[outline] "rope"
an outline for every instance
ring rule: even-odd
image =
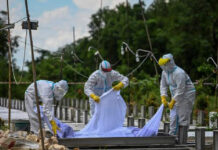
[[[207,62],[209,62],[210,59],[214,64],[217,70],[218,66],[212,57],[208,57],[210,58],[207,58]]]
[[[27,18],[28,17],[23,17],[23,18],[13,23],[15,24]]]
[[[22,79],[24,66],[26,53],[26,49],[27,35],[27,31],[26,29],[25,42],[24,53],[23,58],[23,62],[21,72],[21,76],[19,81],[20,83]]]
[[[80,61],[80,63],[84,63],[85,62],[81,60],[76,54],[76,52],[75,54],[73,49],[73,54],[76,58],[76,59]],[[36,45],[32,46],[37,49],[49,51],[53,51],[52,50],[48,50],[48,49],[41,48],[38,46],[34,46]],[[18,40],[23,43],[27,43],[29,45],[31,44],[29,43],[25,41],[25,42],[19,39]],[[57,53],[56,51],[55,53]]]
[[[147,59],[149,57],[150,53],[147,54],[147,55],[139,65],[133,70],[128,74],[127,73],[127,77],[132,74],[139,69],[142,65]]]
[[[97,51],[93,54],[96,56],[97,54],[98,56],[102,61],[105,60],[100,53],[99,50],[92,46],[89,46],[88,49],[88,51],[92,51],[90,50],[92,49]]]
[[[6,29],[13,27],[15,24],[25,19],[26,17],[23,18],[13,23],[2,28],[0,28],[0,31]]]
[[[71,69],[79,75],[85,78],[89,78],[87,76],[81,73],[76,70],[69,64],[64,60],[63,61],[68,67],[69,65]],[[56,58],[50,58],[52,59],[56,59],[60,57],[54,57]]]
[[[135,57],[136,55],[131,49],[126,42],[122,42],[122,44],[123,44],[127,47],[127,51],[128,49]]]
[[[75,59],[79,60],[80,63],[84,63],[84,61],[83,61],[78,57],[74,51],[73,49],[73,55],[77,58]]]
[[[135,56],[139,57],[144,57],[148,55],[139,55],[137,56],[137,54],[132,50],[126,42],[122,42],[122,44],[126,46],[127,50],[129,50],[135,57],[137,57]],[[139,51],[142,50],[147,52],[148,53],[152,53],[152,57],[153,55],[153,53],[151,51],[142,49],[138,49],[135,51]]]
[[[145,55],[139,55],[139,54],[134,52],[128,45],[127,43],[123,42],[121,43],[124,44],[126,46],[127,50],[129,50],[134,56],[139,58],[144,57],[146,58],[144,59],[143,60],[133,71],[132,71],[128,74],[126,75],[128,76],[134,73],[137,69],[141,67],[141,65],[145,62],[149,55],[154,59],[157,64],[158,64],[157,60],[153,53],[151,51],[142,49],[137,49],[136,52],[140,51],[148,53]]]
[[[110,65],[113,67],[117,65],[121,60],[120,58],[118,61]]]
[[[135,51],[139,52],[139,51],[143,52],[150,53],[152,58],[154,59],[157,64],[158,64],[158,62],[156,58],[152,52],[147,50],[142,49],[138,49]],[[148,55],[138,55],[138,57],[146,57]]]
[[[70,66],[72,70],[81,76],[85,78],[89,78],[87,76],[80,73],[76,70],[70,65],[65,61],[63,61],[66,65]]]
[[[84,61],[83,61],[78,57],[74,51],[73,50],[73,54],[77,60],[79,60],[80,63],[84,63]]]
[[[147,80],[142,80],[137,82],[131,81],[129,82],[133,85],[143,84],[147,84],[144,82],[147,82]]]
[[[27,39],[27,31],[26,29],[25,40],[24,51],[23,62],[22,66],[21,75],[19,81],[17,82],[14,69],[13,64],[11,64],[12,72],[14,80],[15,81],[16,85],[20,84],[21,81],[23,76],[23,72],[25,60],[26,50],[26,45],[27,41],[26,43]]]
[[[37,49],[49,51],[53,51],[52,50],[44,49],[34,45],[33,47]],[[20,42],[25,44],[25,41],[23,41],[19,39],[17,40],[20,41]],[[31,44],[27,42],[26,42],[29,46]]]
[[[77,60],[79,60],[80,63],[84,63],[76,54],[74,50],[76,50],[75,46],[76,48],[75,44],[76,46],[75,41],[75,28],[73,26],[73,47],[72,51],[74,56],[75,56]]]
[[[13,24],[6,26],[0,29],[1,32],[1,30],[10,29],[8,28],[13,27]]]

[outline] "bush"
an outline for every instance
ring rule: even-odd
[[[215,122],[218,118],[218,112],[216,113],[214,113],[211,118],[210,117],[211,122]]]
[[[147,107],[152,106],[157,107],[158,106],[157,99],[155,95],[155,93],[151,92],[149,94],[148,100],[146,101],[146,105]]]
[[[0,117],[0,130],[4,130],[3,131],[10,129],[9,128],[6,124],[5,126],[4,119],[3,121]]]
[[[205,110],[208,106],[208,100],[207,102],[208,96],[203,95],[199,95],[197,98],[196,104],[196,108],[199,110]]]

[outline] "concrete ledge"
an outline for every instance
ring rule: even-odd
[[[109,150],[190,150],[190,148],[110,148],[112,149],[108,148],[110,149],[106,148],[104,149]],[[98,150],[100,149],[90,148],[92,149],[87,149],[90,150]],[[83,148],[81,149],[80,147],[80,150],[83,150]],[[85,147],[84,150],[87,150]]]
[[[175,137],[173,136],[155,136],[153,137],[117,137],[99,138],[73,138],[59,139],[59,144],[64,145],[67,147],[71,148],[76,147],[100,147],[171,147],[175,146]]]

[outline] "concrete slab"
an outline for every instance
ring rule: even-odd
[[[14,109],[11,109],[11,120],[29,120],[28,115],[26,112]],[[0,118],[6,121],[8,120],[8,108],[4,107],[0,107]]]
[[[184,148],[113,148],[109,149],[111,148],[105,148],[108,150],[194,150],[196,149]],[[99,150],[99,148],[94,149],[90,148],[92,149],[89,148],[88,150]],[[84,148],[80,148],[80,150],[84,150],[82,149]],[[87,149],[83,149],[85,150],[87,150]]]
[[[67,147],[71,148],[78,147],[88,148],[93,147],[99,147],[103,148],[108,147],[153,147],[174,147],[175,143],[175,137],[171,136],[156,136],[152,137],[122,137],[104,138],[73,138],[59,139],[59,144],[64,145]]]

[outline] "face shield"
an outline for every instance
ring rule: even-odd
[[[162,66],[163,66],[169,62],[171,60],[168,58],[160,58],[158,62],[159,65]]]
[[[165,71],[169,71],[170,69],[170,59],[168,58],[160,58],[158,62],[158,63],[163,70]]]

